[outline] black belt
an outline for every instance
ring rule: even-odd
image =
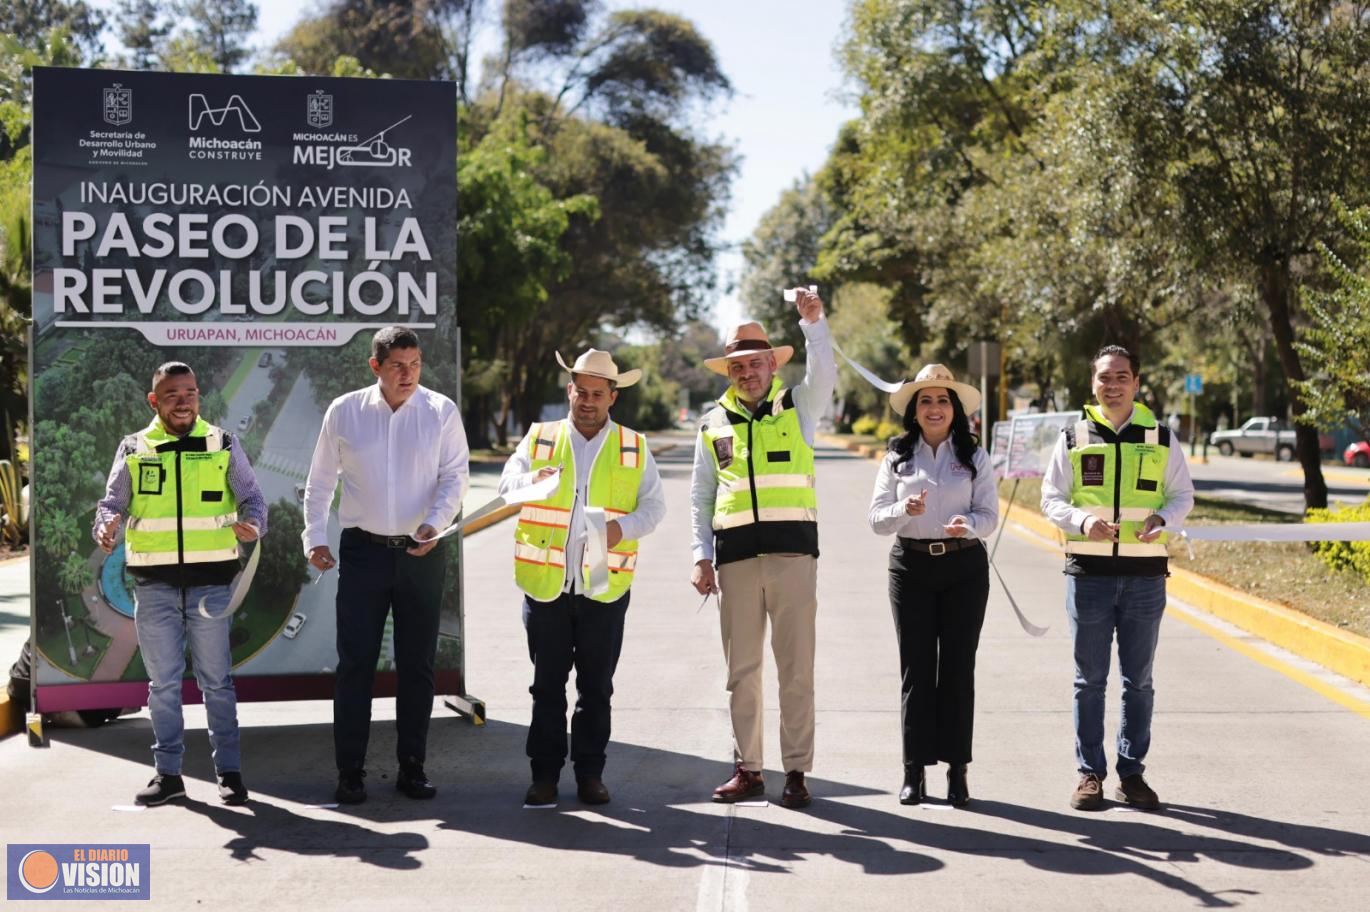
[[[939,556],[951,551],[956,551],[981,545],[978,539],[962,538],[955,538],[936,540],[928,540],[899,537],[898,541],[903,547],[934,556]]]
[[[389,536],[372,533],[359,527],[352,527],[350,531],[355,531],[374,544],[391,549],[408,549],[420,544],[407,535],[397,535]]]

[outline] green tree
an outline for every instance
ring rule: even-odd
[[[318,15],[303,19],[276,45],[276,52],[289,57],[307,73],[330,74],[335,60],[344,55],[353,56],[364,68],[376,73],[401,78],[423,79],[444,78],[452,75],[453,41],[449,36],[454,22],[463,23],[469,29],[474,22],[462,17],[476,4],[465,0],[334,0],[325,4]]]
[[[45,42],[54,29],[62,30],[85,56],[96,57],[102,50],[102,35],[105,25],[104,15],[97,9],[83,0],[8,0],[0,6],[0,34],[9,34],[24,47],[35,47]]]
[[[183,23],[181,29],[173,40],[169,54],[184,63],[205,60],[212,62],[214,71],[230,73],[251,56],[252,51],[248,42],[257,25],[258,7],[249,0],[183,0],[175,5]]]
[[[115,27],[121,43],[130,53],[129,63],[134,69],[143,70],[153,69],[158,62],[164,42],[174,26],[174,22],[167,16],[168,10],[162,0],[119,0],[115,17]]]
[[[1326,431],[1337,431],[1351,420],[1370,433],[1370,280],[1365,273],[1365,265],[1370,262],[1370,207],[1352,211],[1338,199],[1333,200],[1334,209],[1341,231],[1348,237],[1350,254],[1343,258],[1321,241],[1315,245],[1332,280],[1332,288],[1322,291],[1304,287],[1302,300],[1310,321],[1300,332],[1295,347],[1306,362],[1316,366],[1310,379],[1294,384],[1307,406],[1305,420]]]
[[[1330,0],[1264,0],[1241,3],[1205,3],[1194,0],[1176,0],[1157,6],[1140,2],[1111,3],[1105,23],[1119,44],[1108,59],[1113,110],[1125,129],[1137,169],[1175,185],[1183,218],[1177,222],[1198,262],[1240,266],[1258,293],[1267,313],[1284,376],[1295,388],[1310,377],[1296,344],[1295,326],[1299,317],[1298,274],[1315,251],[1315,242],[1337,230],[1329,200],[1336,194],[1354,208],[1370,201],[1370,161],[1362,152],[1370,143],[1370,96],[1364,90],[1364,75],[1370,62],[1370,31],[1365,4]],[[1327,499],[1315,428],[1303,419],[1307,407],[1297,395],[1292,401],[1306,507],[1326,507]]]
[[[818,261],[821,240],[834,223],[836,212],[816,180],[807,175],[783,192],[777,203],[763,216],[752,237],[743,243],[744,270],[741,281],[740,297],[746,314],[764,322],[774,344],[790,344],[803,349],[802,332],[793,316],[793,306],[783,301],[782,289],[809,284]]]

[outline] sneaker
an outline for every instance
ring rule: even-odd
[[[239,771],[229,771],[220,775],[218,781],[218,791],[221,801],[227,805],[241,805],[247,802],[249,795]]]
[[[396,789],[412,799],[431,799],[437,794],[436,786],[428,779],[421,764],[413,762],[407,762],[400,765],[396,780]]]
[[[1145,781],[1141,773],[1122,778],[1115,790],[1114,795],[1115,800],[1121,801],[1132,807],[1145,810],[1154,810],[1159,808],[1160,804],[1157,794]]]
[[[338,783],[335,793],[336,800],[341,804],[358,804],[364,802],[367,796],[364,780],[366,776],[365,770],[340,770]]]
[[[1100,777],[1092,773],[1084,773],[1081,778],[1070,800],[1070,805],[1073,809],[1090,811],[1099,810],[1103,807],[1102,781]]]
[[[138,805],[149,806],[157,806],[185,796],[184,780],[180,774],[165,774],[158,772],[146,787],[138,792],[135,797],[135,801]]]

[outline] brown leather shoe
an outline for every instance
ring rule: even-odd
[[[791,809],[799,809],[807,807],[811,802],[811,796],[806,786],[803,771],[787,771],[786,780],[780,802],[783,807]]]
[[[1070,800],[1071,807],[1076,809],[1089,811],[1100,810],[1103,806],[1102,781],[1099,776],[1092,773],[1084,773],[1081,778]]]
[[[1115,790],[1114,798],[1136,808],[1146,810],[1154,810],[1160,807],[1159,799],[1156,793],[1145,781],[1141,773],[1122,778]]]
[[[529,787],[525,793],[524,804],[528,806],[536,807],[551,806],[556,804],[558,799],[558,790],[557,783],[552,781],[535,781]]]
[[[610,793],[599,777],[587,777],[578,780],[577,789],[578,798],[582,803],[592,805],[600,805],[610,803]]]
[[[712,800],[716,802],[728,803],[763,796],[765,791],[761,772],[748,770],[739,762],[735,767],[734,776],[713,791]]]

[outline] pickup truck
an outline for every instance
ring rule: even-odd
[[[1222,455],[1229,456],[1235,452],[1247,459],[1257,453],[1273,454],[1279,461],[1293,461],[1296,455],[1296,432],[1277,417],[1251,417],[1238,429],[1213,432],[1209,439],[1210,444],[1217,447]],[[1319,435],[1319,450],[1325,450],[1331,447],[1331,438],[1327,435]]]

